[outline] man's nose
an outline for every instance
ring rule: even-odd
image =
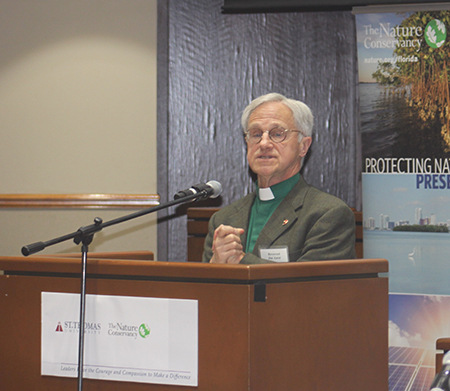
[[[271,139],[269,135],[269,131],[268,133],[267,131],[262,134],[261,140],[260,142],[261,146],[265,146],[272,145],[273,141]]]

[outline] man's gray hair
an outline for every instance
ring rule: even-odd
[[[297,100],[289,99],[282,95],[277,93],[269,93],[253,100],[245,109],[241,118],[241,124],[245,133],[247,130],[249,117],[256,108],[262,104],[269,102],[279,102],[284,104],[292,111],[295,124],[297,128],[303,132],[305,136],[312,137],[312,132],[314,119],[311,111],[307,105],[302,102]],[[303,138],[300,132],[299,134],[299,141]]]

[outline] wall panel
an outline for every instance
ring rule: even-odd
[[[289,97],[300,99],[310,106],[315,116],[313,145],[302,172],[309,183],[341,198],[353,207],[359,207],[359,142],[356,87],[357,80],[355,28],[353,15],[349,12],[225,15],[221,13],[222,1],[201,0],[159,1],[159,19],[158,82],[158,137],[158,190],[162,202],[170,200],[177,191],[199,182],[215,179],[222,183],[224,191],[218,203],[225,206],[253,190],[253,182],[247,166],[245,145],[240,127],[240,113],[253,98],[269,92],[279,92]],[[158,252],[160,260],[186,260],[186,227],[185,206],[160,213]]]

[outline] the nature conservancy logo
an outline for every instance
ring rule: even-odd
[[[446,28],[445,24],[438,19],[434,19],[428,23],[425,29],[425,39],[428,45],[432,48],[439,48],[445,43],[447,35]]]
[[[148,325],[144,323],[140,325],[139,330],[139,335],[143,338],[147,338],[150,334],[150,329]]]
[[[389,23],[380,23],[377,25],[368,24],[363,26],[364,46],[367,49],[384,49],[407,48],[411,48],[417,52],[419,52],[422,46],[423,38],[425,38],[426,43],[432,48],[439,48],[445,43],[447,36],[446,27],[444,23],[437,19],[432,19],[424,28],[420,26],[394,26]]]
[[[119,322],[114,323],[108,323],[108,335],[118,337],[131,337],[135,339],[139,336],[143,338],[147,338],[150,334],[150,328],[145,322],[138,326]]]
[[[389,23],[380,23],[377,25],[368,24],[363,26],[364,46],[367,49],[384,49],[407,48],[411,48],[417,52],[420,51],[423,33],[423,28],[419,26],[394,26]]]

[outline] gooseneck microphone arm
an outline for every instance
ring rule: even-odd
[[[82,243],[84,237],[92,235],[100,231],[104,228],[140,217],[175,205],[193,200],[197,201],[198,200],[208,198],[208,193],[205,189],[200,192],[183,197],[177,199],[154,207],[149,208],[127,215],[105,222],[101,218],[97,217],[94,220],[94,224],[80,228],[75,232],[43,242],[38,242],[31,244],[22,247],[22,255],[27,256],[38,252],[48,247],[68,240],[73,239],[76,244]]]

